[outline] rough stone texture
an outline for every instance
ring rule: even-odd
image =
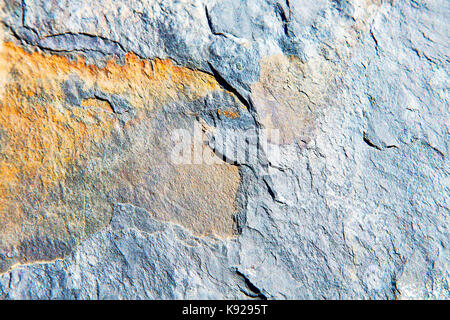
[[[0,297],[8,299],[184,298],[449,299],[449,243],[448,82],[450,2],[446,1],[293,0],[137,1],[8,1],[3,2],[1,62],[0,145]],[[193,129],[198,121],[210,146],[230,163],[177,166],[169,163],[170,131],[177,128]],[[262,138],[264,129],[280,129],[280,161],[276,164],[263,151],[255,162],[246,163],[233,152],[243,146],[218,144],[225,132],[247,130]]]
[[[8,254],[0,257],[1,272],[14,264],[62,257],[79,242],[110,222],[113,203],[130,202],[146,209],[155,217],[176,221],[200,234],[215,233],[219,236],[233,235],[234,231],[233,215],[238,211],[235,201],[240,179],[238,167],[223,162],[213,165],[174,165],[168,161],[172,148],[171,129],[192,127],[195,119],[192,115],[202,107],[201,101],[209,91],[218,91],[212,99],[216,105],[225,106],[227,94],[220,91],[218,83],[209,75],[173,66],[170,61],[144,61],[127,54],[123,67],[110,60],[104,69],[85,65],[82,59],[72,62],[65,58],[37,53],[30,54],[7,42],[1,53],[1,64],[6,74],[0,116],[3,140],[0,167],[2,171],[0,211],[2,215],[1,251]],[[228,102],[230,109],[236,99],[231,97]],[[215,196],[219,201],[212,201],[206,196]],[[153,110],[160,105],[166,105],[162,110]]]

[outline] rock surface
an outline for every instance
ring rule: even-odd
[[[258,0],[168,1],[158,0],[84,1],[5,0],[1,9],[0,91],[0,299],[240,299],[449,299],[449,130],[448,83],[450,2],[443,0],[400,1],[364,0]],[[174,164],[169,160],[175,143],[170,137],[177,128],[201,137],[202,160],[189,164]],[[261,144],[268,130],[278,130],[277,157]],[[240,157],[250,145],[260,147],[255,159]],[[245,134],[249,139],[243,145],[237,141]],[[208,156],[213,164],[203,163]]]

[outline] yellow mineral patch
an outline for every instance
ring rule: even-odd
[[[143,206],[157,218],[174,221],[191,229],[199,235],[212,234],[223,237],[234,234],[233,215],[236,211],[235,200],[240,180],[238,169],[228,164],[198,167],[179,167],[167,165],[169,149],[170,131],[165,134],[163,142],[155,142],[155,137],[162,135],[160,127],[167,128],[175,124],[165,124],[165,119],[154,121],[154,116],[162,106],[172,102],[187,102],[204,97],[209,93],[220,88],[214,77],[204,73],[176,66],[169,60],[142,60],[130,53],[126,55],[124,64],[120,65],[111,59],[104,68],[86,64],[82,57],[72,60],[62,56],[27,51],[12,43],[2,43],[0,56],[0,151],[0,273],[13,264],[57,259],[80,241],[108,223],[111,217],[113,202],[128,202]],[[79,105],[69,104],[64,86],[73,77],[82,84],[82,91],[118,96],[128,102],[135,112],[123,124],[108,101],[91,96],[81,99]],[[180,210],[173,210],[176,205]]]

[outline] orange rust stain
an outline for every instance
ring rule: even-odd
[[[84,57],[79,57],[75,60],[70,60],[64,56],[48,55],[38,52],[28,53],[23,49],[11,43],[4,43],[1,53],[2,69],[17,70],[21,73],[24,93],[30,96],[35,95],[40,88],[38,79],[32,79],[37,75],[41,79],[45,79],[47,83],[46,92],[50,92],[57,97],[62,98],[60,83],[71,75],[76,74],[87,87],[94,87],[111,94],[119,94],[127,98],[134,107],[152,107],[169,99],[179,99],[180,92],[190,100],[205,96],[209,91],[221,89],[214,77],[204,73],[176,66],[169,60],[142,60],[132,53],[126,53],[124,65],[119,65],[112,57],[106,64],[104,68],[86,64]]]
[[[30,209],[41,208],[48,215],[56,214],[54,192],[60,185],[61,181],[75,177],[76,166],[82,166],[114,132],[120,131],[120,124],[109,103],[92,98],[84,99],[79,106],[68,105],[62,85],[69,77],[76,76],[83,85],[84,90],[96,89],[108,94],[116,94],[126,99],[137,112],[135,119],[143,119],[142,115],[165,103],[183,100],[188,101],[200,98],[214,90],[220,90],[220,86],[211,75],[176,66],[169,60],[144,61],[131,53],[126,54],[124,64],[120,65],[113,59],[109,60],[104,68],[86,64],[82,57],[72,60],[62,56],[45,54],[41,52],[28,52],[13,43],[3,43],[0,49],[0,74],[2,75],[0,91],[0,251],[20,242],[24,232],[34,228],[33,224],[41,218],[37,217],[30,217]],[[52,233],[63,232],[70,224],[69,217],[53,223],[60,229]],[[81,208],[64,208],[63,212],[76,211]],[[71,196],[81,203],[75,192]]]
[[[231,109],[222,111],[223,110],[218,109],[217,112],[219,115],[222,114],[227,118],[236,119],[240,117],[240,115],[239,113],[232,110]]]

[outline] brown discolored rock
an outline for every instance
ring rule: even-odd
[[[327,106],[330,98],[335,96],[339,90],[340,79],[345,75],[347,66],[353,54],[353,48],[359,43],[361,33],[367,32],[370,22],[380,5],[381,1],[363,0],[351,2],[354,18],[342,21],[333,27],[332,44],[328,43],[319,43],[316,48],[309,48],[305,49],[307,57],[302,59],[294,55],[289,56],[282,54],[278,54],[264,57],[259,61],[260,67],[260,73],[259,80],[251,85],[251,97],[258,115],[258,121],[264,129],[279,129],[280,145],[296,142],[301,145],[310,142],[316,126],[315,121]],[[326,16],[318,20],[326,23]]]
[[[70,60],[61,56],[26,51],[12,43],[4,43],[0,55],[0,67],[3,78],[0,95],[0,234],[0,273],[15,264],[54,259],[64,256],[79,242],[109,223],[115,202],[124,202],[144,207],[152,216],[181,224],[200,235],[212,234],[219,237],[231,236],[234,232],[233,216],[238,210],[234,201],[239,187],[240,177],[238,168],[223,162],[214,166],[174,165],[170,163],[169,154],[172,148],[170,134],[183,120],[187,127],[192,126],[196,116],[186,109],[180,110],[176,108],[200,99],[221,88],[214,78],[207,74],[175,66],[168,60],[144,61],[128,53],[123,66],[112,60],[103,68],[85,64],[84,59]],[[162,111],[161,107],[175,103],[175,109]],[[175,114],[177,121],[166,115]]]
[[[333,71],[332,65],[323,59],[309,60],[306,64],[297,57],[288,57],[281,54],[263,58],[260,62],[261,70],[259,81],[252,85],[252,100],[258,113],[260,123],[264,129],[279,129],[280,144],[288,144],[294,142],[307,142],[314,128],[314,121],[319,110],[323,107],[328,87],[331,83]]]

